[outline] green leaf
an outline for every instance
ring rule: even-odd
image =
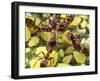
[[[35,53],[36,49],[34,49],[36,48],[32,49],[28,52],[25,54],[25,57],[29,59],[30,61],[32,58],[36,58],[37,56]]]

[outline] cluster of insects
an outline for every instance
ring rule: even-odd
[[[71,65],[88,65],[89,63],[89,28],[88,23],[89,25],[89,16],[87,15],[83,15],[67,14],[57,14],[39,13],[28,13],[27,11],[25,20],[26,26],[26,43],[25,41],[26,47],[26,58],[25,67],[28,68],[32,68],[49,67],[55,67]]]

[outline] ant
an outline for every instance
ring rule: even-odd
[[[75,49],[80,51],[87,55],[89,54],[89,52],[87,48],[83,47],[81,47],[80,43],[72,33],[70,33],[69,32],[68,37],[72,42],[72,44]]]
[[[56,45],[56,38],[52,37],[54,38],[51,38],[46,47],[47,51],[47,54],[45,54],[42,50],[42,54],[45,56],[39,58],[39,59],[38,58],[34,65],[35,66],[38,60],[42,60],[41,61],[40,66],[43,67],[47,67],[48,61],[51,60],[50,62],[50,66],[53,66],[51,65],[53,61],[54,64],[54,58],[52,57],[50,57],[51,52],[52,54],[53,49]],[[41,52],[40,53],[41,55]]]
[[[71,33],[70,34],[69,32],[68,37],[72,42],[73,47],[77,50],[80,50],[81,48],[80,42],[76,40],[75,36]]]
[[[64,22],[60,22],[60,20],[59,22],[60,16],[56,14],[53,14],[49,19],[48,17],[49,21],[49,24],[45,25],[43,23],[41,23],[47,19],[48,18],[46,18],[41,21],[40,22],[37,27],[37,25],[35,25],[36,18],[35,20],[34,18],[34,22],[32,19],[28,18],[26,18],[26,26],[28,26],[31,31],[34,32],[34,30],[43,31],[50,32],[55,30],[58,31],[64,32],[65,30],[68,26],[73,20],[74,19],[74,15],[69,15],[67,18],[66,16],[67,22],[64,20]],[[33,27],[34,25],[34,29]]]

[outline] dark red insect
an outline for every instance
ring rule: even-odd
[[[26,25],[26,26],[31,27],[33,27],[35,23],[30,19],[28,18],[27,17],[25,21]]]
[[[40,32],[41,31],[50,32],[51,30],[52,29],[48,27],[50,26],[43,25],[39,27]]]
[[[76,40],[75,36],[71,33],[70,34],[69,32],[68,37],[72,42],[72,44],[76,50],[80,50],[81,49],[80,42]]]
[[[72,22],[75,16],[73,13],[72,15],[70,15],[67,17],[68,23]]]
[[[35,66],[38,60],[42,60],[40,64],[41,67],[47,67],[48,62],[49,60],[53,60],[51,61],[49,62],[52,62],[53,61],[53,64],[54,62],[54,58],[52,57],[50,57],[50,55],[52,52],[52,51],[56,44],[56,40],[54,36],[54,38],[51,38],[46,47],[47,51],[47,54],[44,54],[44,52],[42,52],[43,55],[44,56],[38,59],[37,60],[34,65]],[[49,64],[51,65],[51,63]]]
[[[68,23],[64,21],[65,22],[59,22],[59,23],[56,28],[57,32],[58,31],[64,32],[68,26]]]
[[[51,23],[52,27],[56,27],[58,20],[59,22],[58,18],[59,20],[59,15],[58,17],[55,13],[50,20],[50,25]]]

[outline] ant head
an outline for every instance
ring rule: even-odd
[[[56,43],[56,38],[54,37],[50,39],[48,43],[48,46],[52,48],[55,47]]]
[[[70,34],[69,32],[68,37],[70,40],[74,40],[75,38],[73,34],[71,32]]]

